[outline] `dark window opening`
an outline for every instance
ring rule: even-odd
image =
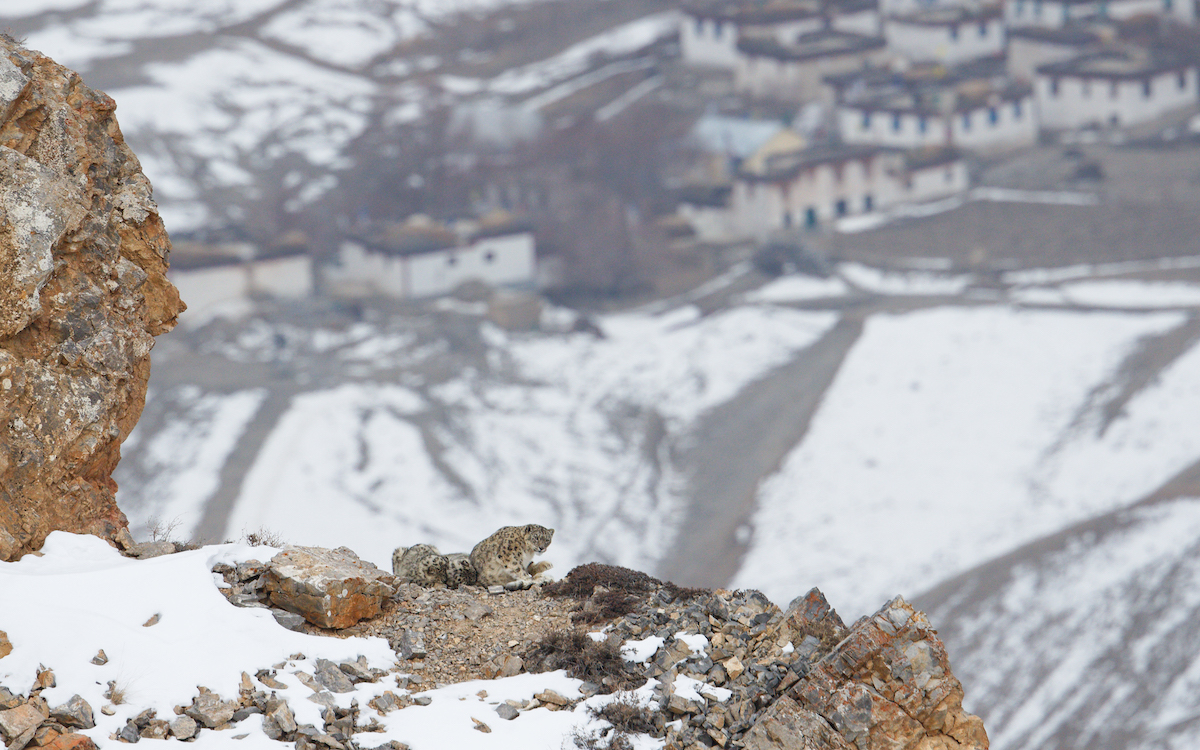
[[[490,263],[494,262],[495,258],[495,253],[489,250],[484,254],[484,258],[485,262]]]
[[[809,228],[815,228],[818,223],[818,218],[816,209],[813,207],[808,207],[805,211],[805,225]]]
[[[873,195],[868,194],[864,196],[863,201],[864,212],[869,212],[873,211]]]
[[[926,117],[922,116],[918,118],[918,129],[919,133],[924,134],[927,132],[927,128],[928,126]]]
[[[1152,94],[1152,81],[1148,79],[1144,82],[1143,87],[1143,94],[1144,98],[1151,98]]]
[[[962,127],[964,131],[969,131],[971,128],[971,115],[969,112],[962,115]]]
[[[898,132],[901,130],[902,120],[901,116],[898,112],[893,115],[892,127],[893,131]]]
[[[848,205],[846,199],[840,199],[835,204],[835,212],[838,217],[846,216],[848,212]]]
[[[999,116],[997,107],[990,107],[988,113],[989,122],[992,126],[998,124]]]

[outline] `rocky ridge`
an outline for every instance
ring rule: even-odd
[[[115,118],[113,99],[84,85],[76,74],[0,34],[0,560],[11,560],[39,548],[49,532],[56,529],[91,534],[129,545],[126,517],[115,504],[112,472],[120,457],[120,445],[136,423],[144,404],[153,337],[171,329],[183,305],[166,276],[170,244],[137,159],[125,143]]]
[[[457,682],[563,669],[583,682],[581,694],[619,693],[629,716],[599,714],[615,726],[599,737],[575,737],[578,746],[620,748],[633,731],[662,739],[667,750],[710,748],[878,750],[984,750],[989,744],[981,720],[962,711],[962,688],[950,669],[944,647],[924,615],[898,598],[848,628],[816,588],[781,609],[757,591],[682,589],[628,569],[592,564],[575,569],[561,582],[516,591],[463,585],[454,590],[399,582],[346,550],[286,547],[270,560],[215,566],[225,598],[238,607],[270,608],[282,626],[330,637],[384,636],[396,654],[394,665],[317,659],[305,669],[303,653],[242,678],[237,696],[220,696],[199,685],[195,698],[166,718],[144,710],[108,739],[132,743],[147,738],[188,740],[205,731],[229,731],[238,738],[240,722],[257,714],[268,737],[306,748],[398,747],[363,741],[387,713],[429,705],[425,690]],[[45,668],[25,695],[0,690],[0,729],[10,750],[28,747],[90,747],[90,739],[72,730],[94,727],[92,706],[77,696],[62,706],[49,707],[39,694],[55,684],[53,671]],[[580,701],[546,689],[525,702],[507,701],[495,706],[498,721],[512,720],[531,710],[574,710]],[[283,689],[282,670],[312,690],[306,699],[321,706],[322,725],[298,724],[292,707],[273,691]],[[334,694],[355,692],[359,682],[379,685],[366,705],[338,708]],[[347,627],[326,627],[340,600],[354,601],[359,621]],[[132,551],[143,558],[172,553],[173,543],[138,544]],[[631,699],[633,689],[652,696],[647,704]],[[112,684],[106,696],[114,704],[124,699]],[[281,587],[270,582],[288,575],[295,585]]]

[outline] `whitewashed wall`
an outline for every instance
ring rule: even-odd
[[[997,17],[978,21],[955,24],[923,24],[901,18],[890,18],[884,22],[884,30],[889,49],[915,61],[935,60],[953,65],[970,60],[997,54],[1003,50],[1005,45],[1005,32],[1003,19]]]
[[[907,184],[904,193],[904,201],[918,203],[945,198],[964,193],[969,188],[969,174],[965,161],[957,160],[952,162],[915,169],[909,172]]]
[[[949,145],[982,152],[997,152],[1031,146],[1037,142],[1038,126],[1033,96],[1029,95],[1017,101],[1004,101],[992,106],[985,106],[954,114],[950,119],[951,139]]]
[[[700,67],[713,67],[731,70],[735,67],[738,55],[736,47],[738,35],[738,27],[732,22],[694,16],[684,14],[680,27],[680,52],[683,59],[688,64]]]
[[[882,65],[889,55],[885,47],[880,49],[849,54],[828,55],[800,60],[780,60],[773,57],[739,53],[735,70],[735,88],[754,97],[800,102],[819,101],[832,105],[832,92],[822,79],[827,76],[861,70],[865,64]]]
[[[870,144],[909,149],[948,145],[950,137],[946,121],[943,117],[934,115],[920,115],[914,112],[896,112],[874,111],[843,104],[837,111],[839,131],[844,141],[849,143]]]
[[[493,285],[533,284],[536,278],[536,259],[534,239],[530,232],[478,239],[473,245],[408,255],[390,255],[370,251],[357,242],[345,242],[340,249],[338,265],[326,270],[331,289],[340,294],[353,295],[381,294],[401,298],[436,296],[448,293],[464,282],[477,280]]]
[[[1126,127],[1145,123],[1169,113],[1195,105],[1197,101],[1197,71],[1193,68],[1183,72],[1182,87],[1178,70],[1163,72],[1144,80],[1110,80],[1098,77],[1062,76],[1056,77],[1039,73],[1035,80],[1035,93],[1041,126],[1050,129],[1070,129],[1096,124]],[[1147,96],[1146,84],[1150,87]]]

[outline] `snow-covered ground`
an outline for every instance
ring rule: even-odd
[[[273,677],[287,688],[269,688],[251,676],[252,687],[285,698],[299,723],[322,727],[321,705],[307,699],[315,693],[300,681],[300,672],[312,677],[318,659],[345,661],[365,657],[372,668],[390,670],[396,667],[395,655],[383,639],[318,637],[289,631],[278,625],[268,610],[234,607],[218,591],[220,577],[210,571],[214,563],[269,559],[277,549],[228,543],[146,560],[126,559],[99,538],[53,532],[39,556],[29,555],[17,562],[0,563],[0,600],[22,606],[5,608],[0,621],[14,649],[0,661],[0,685],[25,694],[42,667],[53,669],[57,685],[40,693],[53,708],[79,695],[91,705],[97,726],[80,732],[108,747],[109,736],[145,709],[154,708],[159,718],[173,719],[175,705],[189,705],[202,685],[227,700],[237,698],[241,676],[280,665]],[[375,683],[361,682],[349,693],[329,693],[341,709],[355,701],[384,727],[382,732],[359,733],[354,740],[371,747],[396,739],[417,750],[488,748],[492,750],[561,750],[576,730],[586,733],[608,725],[588,712],[618,696],[593,696],[569,711],[527,710],[511,722],[498,718],[493,709],[504,700],[526,701],[547,688],[573,700],[580,697],[579,682],[560,671],[487,681],[466,682],[422,692],[431,702],[379,715],[366,703],[387,690],[403,696],[395,671]],[[262,715],[253,714],[227,731],[202,730],[192,748],[227,748],[235,737],[239,748],[279,748],[262,731]],[[124,702],[114,706],[104,697],[110,680],[124,691]],[[662,740],[633,736],[636,750],[662,748]],[[648,705],[654,680],[632,695]],[[102,648],[109,661],[101,665],[92,662]],[[476,718],[489,725],[487,734],[476,730]]]
[[[510,335],[480,322],[489,370],[468,369],[437,385],[382,383],[370,368],[406,367],[422,361],[422,348],[412,336],[359,324],[341,332],[277,329],[251,323],[234,341],[212,347],[235,362],[279,354],[271,342],[277,333],[368,378],[297,394],[272,429],[243,482],[225,536],[266,527],[295,543],[350,546],[365,558],[387,568],[394,547],[426,541],[447,551],[466,550],[500,526],[536,522],[557,529],[550,558],[561,572],[594,558],[650,570],[673,536],[680,507],[681,479],[670,465],[669,444],[684,439],[697,419],[773,369],[799,355],[835,323],[836,315],[752,304],[705,317],[690,304],[666,313],[635,312],[598,317],[604,339],[585,334]],[[209,395],[187,389],[151,395],[172,400],[173,423],[158,431],[136,431],[126,456],[150,482],[119,479],[126,487],[123,503],[137,531],[152,517],[175,524],[180,537],[190,537],[217,485],[217,472],[262,403],[262,390]]]
[[[1012,300],[1029,304],[1052,305],[1065,305],[1138,309],[1184,307],[1200,307],[1200,284],[1181,282],[1162,282],[1119,280],[1094,280],[1069,283],[1056,287],[1037,286],[1016,288],[1009,293]]]
[[[735,582],[782,601],[815,584],[850,618],[869,612],[893,594],[911,596],[969,567],[1072,523],[1135,501],[1196,459],[1200,452],[1200,348],[1178,361],[1127,406],[1123,417],[1099,433],[1099,411],[1113,375],[1139,337],[1164,332],[1185,320],[1171,313],[1134,315],[1020,311],[1000,306],[974,309],[941,308],[904,315],[872,317],[831,387],[802,444],[794,450],[778,474],[761,485],[752,548]]]

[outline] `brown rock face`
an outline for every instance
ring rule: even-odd
[[[112,541],[127,534],[127,520],[116,505],[111,474],[120,457],[120,445],[139,418],[144,402],[154,336],[171,329],[184,306],[165,276],[170,245],[138,160],[125,144],[114,115],[114,100],[85,86],[76,74],[0,35],[0,560],[11,560],[40,547],[50,530],[95,534]]]
[[[944,647],[924,615],[897,597],[873,616],[860,620],[837,646],[812,667],[811,672],[790,691],[797,704],[827,720],[850,744],[862,750],[987,750],[990,744],[981,719],[962,710],[963,687],[951,671]]]
[[[263,575],[265,588],[272,604],[303,616],[309,623],[326,628],[345,628],[361,620],[376,617],[381,613],[383,603],[394,591],[394,578],[369,563],[362,561],[345,549],[331,550],[314,547],[288,547],[270,560],[268,571]]]

